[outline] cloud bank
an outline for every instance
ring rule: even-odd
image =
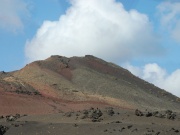
[[[168,29],[170,33],[172,38],[176,40],[176,41],[180,43],[180,16],[179,18],[180,14],[180,2],[164,2],[162,3],[157,7],[159,14],[161,18],[161,22],[164,27]]]
[[[146,15],[139,12],[135,10],[126,11],[121,3],[117,2],[114,0],[71,0],[71,7],[67,10],[66,14],[60,16],[59,20],[55,21],[45,21],[39,29],[33,39],[28,40],[26,44],[25,51],[26,56],[29,62],[36,60],[43,59],[55,54],[66,56],[82,56],[87,54],[91,54],[109,61],[116,62],[132,59],[134,57],[162,55],[163,51],[162,47],[158,45],[159,42],[157,37],[153,30],[151,23]]]
[[[164,89],[175,95],[180,97],[180,69],[178,69],[170,74],[168,74],[166,70],[159,66],[158,64],[154,63],[147,64],[142,67],[137,67],[130,65],[132,64],[127,63],[123,66],[126,68],[131,71],[131,72],[137,76],[138,76],[143,79],[154,84],[159,87]]]
[[[6,30],[10,31],[15,32],[19,30],[22,30],[24,26],[22,19],[23,14],[24,15],[28,15],[29,13],[28,14],[27,4],[22,0],[0,0],[0,28],[6,29]]]

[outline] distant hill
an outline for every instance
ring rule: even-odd
[[[28,113],[32,114],[43,113],[50,113],[69,110],[77,110],[84,107],[97,105],[98,106],[113,106],[132,109],[140,108],[145,109],[170,109],[180,111],[180,102],[179,98],[135,76],[125,69],[121,67],[90,55],[86,55],[85,57],[74,57],[68,58],[61,56],[52,56],[46,60],[36,61],[27,65],[21,70],[8,73],[0,72],[0,107],[1,105],[0,114],[15,113]]]

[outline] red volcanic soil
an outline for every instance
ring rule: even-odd
[[[0,106],[0,115],[4,115],[17,114],[35,114],[50,114],[62,112],[75,111],[86,109],[90,107],[90,106],[96,108],[103,108],[108,106],[108,104],[100,102],[90,101],[84,101],[86,102],[78,101],[70,101],[53,98],[48,97],[44,97],[35,95],[25,95],[12,93],[8,92],[4,93],[0,92],[0,101],[1,99]]]
[[[49,104],[48,106],[49,100],[43,98],[39,96],[37,98],[37,96],[35,97],[27,95],[19,95],[12,93],[1,93],[0,96],[1,101],[0,104],[1,107],[0,110],[1,115],[14,114],[18,113],[21,114],[34,114],[49,113],[53,111],[53,109]]]

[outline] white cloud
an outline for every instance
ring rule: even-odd
[[[139,67],[134,66],[127,62],[125,63],[123,63],[122,66],[123,67],[127,69],[135,75],[139,77],[142,76],[142,69]]]
[[[24,26],[23,24],[22,17],[23,15],[27,15],[29,14],[27,8],[27,4],[22,0],[0,0],[0,28],[1,28],[11,31],[15,32],[19,30],[22,30]]]
[[[153,32],[153,28],[148,18],[145,14],[140,13],[136,10],[126,11],[121,3],[117,2],[114,0],[71,0],[71,6],[67,11],[65,15],[60,16],[59,20],[55,21],[45,21],[39,29],[33,39],[27,41],[25,51],[27,58],[29,62],[39,59],[44,59],[50,56],[55,54],[67,56],[82,56],[87,54],[91,54],[99,57],[109,61],[117,62],[123,60],[132,59],[133,57],[137,57],[153,55],[153,56],[162,54],[163,50],[158,44],[158,40],[155,33]]]
[[[173,94],[180,97],[180,69],[178,69],[170,74],[168,74],[166,70],[161,67],[157,64],[156,63],[146,64],[145,66],[141,67],[137,67],[133,66],[128,63],[127,63],[123,66],[126,68],[132,72],[132,73],[141,78],[156,85],[157,86],[168,91]]]
[[[177,41],[180,42],[180,2],[163,2],[157,7],[158,11],[158,12],[161,18],[161,22],[163,26],[164,27],[168,29],[169,30],[172,37],[173,38]]]

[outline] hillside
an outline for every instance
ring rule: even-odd
[[[145,109],[150,109],[152,110],[157,109],[161,110],[170,109],[180,112],[180,107],[179,98],[131,74],[128,70],[90,55],[86,55],[85,57],[74,57],[68,58],[60,56],[52,56],[46,60],[36,61],[25,66],[23,69],[9,73],[1,72],[0,75],[0,103],[1,107],[0,112],[4,114],[16,112],[17,113],[43,114],[72,110],[77,110],[93,106],[101,107],[104,106],[112,106],[121,108],[132,109],[140,108]]]

